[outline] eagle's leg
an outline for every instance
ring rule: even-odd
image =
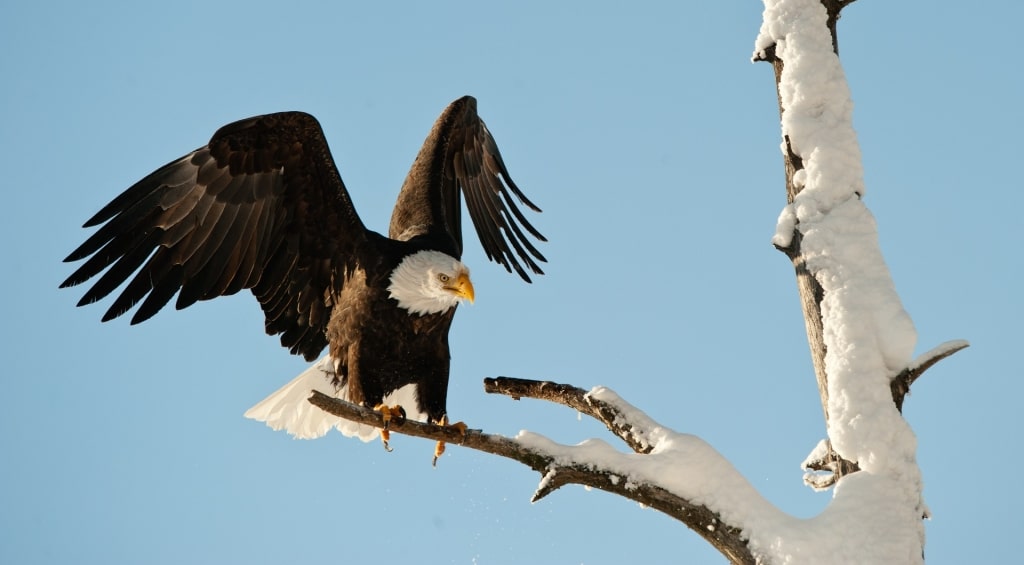
[[[448,418],[446,413],[436,425],[458,429],[464,438],[468,427],[465,423],[460,421],[453,424],[448,424]],[[446,442],[442,441],[438,441],[435,447],[435,450],[432,465],[436,467],[437,460],[445,451]]]
[[[389,428],[392,420],[395,420],[400,426],[405,420],[406,416],[406,412],[400,405],[390,406],[379,404],[373,408],[381,413],[383,421],[383,427],[380,433],[383,444],[386,451],[391,452],[392,448],[389,446],[390,434]]]

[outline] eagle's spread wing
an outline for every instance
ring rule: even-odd
[[[281,334],[282,345],[312,361],[325,346],[332,290],[341,284],[340,275],[354,267],[371,236],[356,213],[331,156],[320,125],[312,116],[298,112],[284,112],[241,120],[217,130],[208,145],[162,167],[123,192],[88,221],[85,228],[104,224],[64,261],[87,259],[61,286],[74,286],[108,269],[80,300],[79,305],[99,301],[125,282],[130,281],[105,314],[104,321],[120,316],[142,301],[132,320],[133,325],[152,317],[178,292],[176,306],[179,310],[196,302],[250,288],[264,308],[267,333]]]
[[[540,211],[519,189],[512,180],[492,136],[478,115],[474,98],[466,96],[450,104],[434,124],[404,184],[391,220],[389,235],[395,239],[408,239],[435,230],[431,235],[448,237],[454,247],[454,255],[460,258],[463,248],[461,229],[461,201],[463,193],[476,231],[488,258],[502,265],[510,272],[514,269],[526,282],[530,280],[523,263],[534,273],[543,274],[538,262],[546,260],[524,233],[524,229],[539,241],[547,241],[522,214],[512,196],[531,209]]]

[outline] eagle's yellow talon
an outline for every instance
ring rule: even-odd
[[[437,425],[444,427],[456,428],[464,437],[469,427],[464,422],[460,421],[453,424],[448,424],[448,418],[445,414],[437,424]],[[438,441],[435,447],[435,450],[432,465],[436,467],[437,459],[445,452],[446,444],[444,441]]]
[[[380,432],[381,437],[385,450],[389,452],[394,450],[389,446],[390,434],[389,428],[392,420],[395,420],[399,425],[405,421],[406,415],[405,410],[400,405],[390,406],[379,404],[373,409],[381,413],[383,423],[383,427]]]

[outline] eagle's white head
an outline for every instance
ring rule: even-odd
[[[474,290],[469,274],[469,269],[459,260],[439,251],[425,250],[406,256],[390,275],[389,296],[398,301],[398,305],[411,313],[420,315],[440,313],[454,307],[462,300],[468,300],[472,303],[474,299]]]

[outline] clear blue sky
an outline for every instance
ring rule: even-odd
[[[533,506],[528,502],[539,477],[520,465],[453,446],[434,470],[430,442],[397,436],[394,453],[336,435],[312,442],[295,441],[241,416],[244,411],[306,366],[262,332],[262,312],[248,293],[162,314],[140,326],[98,322],[105,307],[74,308],[82,290],[56,290],[72,268],[59,261],[90,233],[78,227],[112,197],[153,169],[203,144],[219,125],[254,114],[299,108],[318,116],[365,224],[385,231],[397,189],[435,117],[453,98],[472,93],[519,186],[546,211],[534,222],[548,237],[549,274],[529,286],[485,260],[475,240],[467,248],[479,300],[459,311],[451,337],[454,358],[449,411],[472,426],[510,436],[525,428],[569,444],[608,433],[564,408],[484,395],[481,379],[501,375],[610,387],[666,425],[699,435],[717,447],[771,500],[794,515],[813,517],[830,498],[802,487],[799,463],[824,433],[791,266],[769,243],[784,196],[775,92],[770,66],[749,62],[763,6],[748,1],[691,3],[519,2],[496,8],[471,2],[365,3],[178,2],[153,8],[136,3],[8,3],[0,20],[0,163],[6,175],[1,287],[6,325],[0,443],[0,563],[198,563],[402,560],[436,563],[525,563],[721,562],[717,553],[672,519],[608,494],[570,486]],[[984,8],[862,0],[848,8],[840,24],[840,49],[856,106],[854,117],[864,157],[868,204],[878,219],[882,249],[919,334],[918,354],[952,338],[968,338],[973,346],[930,370],[905,404],[916,435],[932,519],[927,525],[929,563],[1004,562],[1019,555],[1014,534],[1022,494],[1009,478],[1021,466],[1019,400],[1024,393],[1019,359],[1024,194],[1021,173],[1024,86],[1017,42],[1024,9],[1019,2],[993,1]]]

